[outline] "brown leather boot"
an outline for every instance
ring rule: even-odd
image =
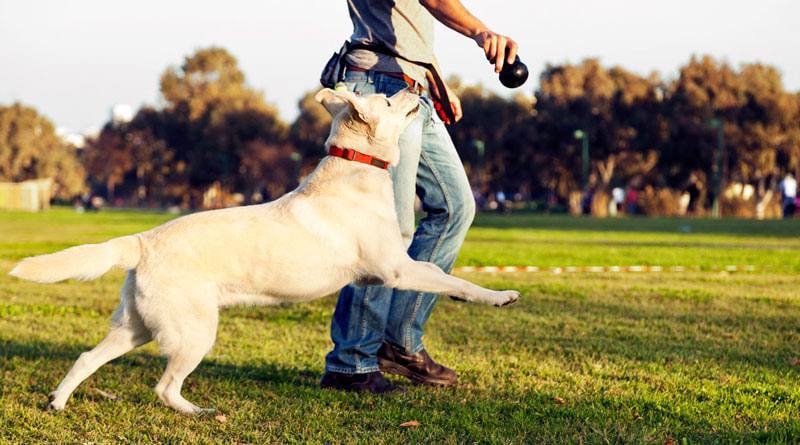
[[[349,374],[327,371],[323,376],[320,385],[322,389],[333,389],[343,391],[370,392],[375,394],[400,393],[405,392],[404,388],[392,384],[378,371],[362,374]]]
[[[412,355],[406,354],[399,348],[387,342],[384,342],[377,354],[378,362],[381,371],[403,376],[408,378],[415,382],[438,386],[451,386],[455,384],[457,380],[457,375],[455,371],[437,363],[432,359],[424,349],[417,353]]]

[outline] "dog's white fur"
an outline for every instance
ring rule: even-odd
[[[154,390],[165,404],[187,414],[207,411],[182,398],[181,387],[186,377],[192,372],[215,342],[219,307],[237,304],[271,304],[308,301],[333,293],[350,282],[380,283],[388,287],[446,294],[462,299],[501,306],[518,300],[517,291],[491,291],[445,273],[434,264],[415,261],[409,257],[397,223],[391,179],[386,170],[334,157],[326,157],[296,190],[267,204],[189,214],[143,233],[118,238],[99,244],[77,246],[60,252],[25,259],[12,270],[10,275],[47,284],[70,278],[95,279],[114,266],[130,270],[121,290],[121,303],[113,316],[111,332],[93,350],[83,353],[51,396],[49,408],[62,410],[74,389],[106,362],[154,339],[168,358],[167,368]],[[419,97],[405,90],[389,98],[383,95],[357,96],[352,93],[324,89],[316,96],[335,118],[326,144],[354,148],[396,164],[399,159],[398,136],[418,114]]]

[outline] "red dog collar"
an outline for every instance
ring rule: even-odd
[[[335,146],[331,146],[328,151],[328,155],[342,158],[348,160],[362,163],[383,169],[388,169],[390,163],[388,162],[373,156],[362,153],[353,149]]]

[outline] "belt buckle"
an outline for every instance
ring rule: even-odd
[[[344,149],[343,150],[342,157],[350,161],[354,161],[356,153],[353,149],[346,148]]]

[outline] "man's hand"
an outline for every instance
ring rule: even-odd
[[[487,59],[491,63],[495,64],[495,70],[498,74],[502,69],[505,63],[510,64],[514,62],[517,54],[518,44],[509,37],[486,30],[476,33],[472,38],[484,51]]]
[[[462,4],[460,0],[420,0],[421,4],[440,22],[463,35],[470,37],[484,50],[486,57],[495,67],[495,71],[499,73],[505,63],[513,63],[517,53],[518,44],[509,37],[492,32],[484,23],[470,13]]]
[[[461,102],[457,95],[447,84],[443,82],[446,90],[449,101],[449,105],[451,109],[456,122],[460,121],[463,116],[461,105]],[[429,86],[429,91],[433,99],[443,106],[442,102],[443,98],[439,91],[437,84],[433,77],[432,73],[429,71],[425,73]]]
[[[455,92],[446,85],[445,86],[448,93],[448,97],[450,100],[450,105],[456,122],[461,121],[463,114],[461,106],[461,102],[459,98]]]

